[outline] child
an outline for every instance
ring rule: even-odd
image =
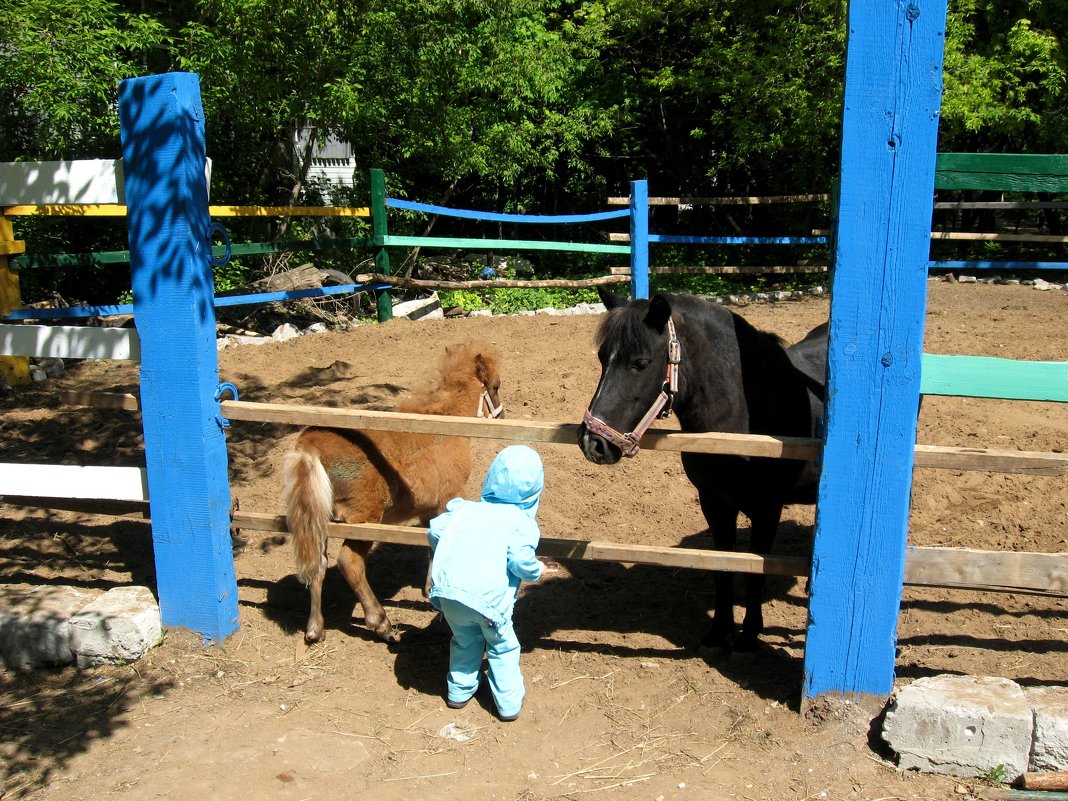
[[[518,718],[526,692],[519,664],[520,646],[512,625],[512,613],[520,581],[537,581],[542,575],[542,564],[534,554],[541,535],[535,518],[544,482],[543,466],[537,452],[526,446],[508,446],[497,455],[486,474],[479,502],[456,498],[447,503],[446,511],[429,522],[428,538],[432,553],[430,603],[442,612],[451,629],[450,662],[447,678],[447,705],[455,710],[464,707],[478,688],[483,652],[487,654],[489,683],[500,719],[508,722]]]

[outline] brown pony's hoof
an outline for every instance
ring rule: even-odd
[[[401,635],[399,631],[393,628],[391,624],[387,622],[386,624],[375,629],[374,633],[384,641],[391,644],[399,643],[401,639]]]
[[[306,631],[304,638],[306,645],[313,645],[321,642],[325,640],[325,631],[321,631],[317,632],[313,631]]]

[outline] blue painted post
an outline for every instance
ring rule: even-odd
[[[632,299],[649,298],[649,213],[647,180],[631,181],[630,208],[630,228],[631,250]]]
[[[238,628],[237,592],[229,529],[230,500],[226,446],[214,394],[219,385],[209,227],[204,118],[197,75],[170,73],[121,81],[119,88],[119,108],[135,322],[141,341],[140,391],[156,569],[157,592],[164,626],[189,628],[212,640],[221,640]]]
[[[850,4],[840,183],[831,308],[826,436],[813,557],[803,695],[809,699],[825,693],[843,696],[884,695],[892,690],[918,409],[920,373],[946,14],[946,0],[872,0]]]

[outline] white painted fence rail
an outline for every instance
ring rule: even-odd
[[[146,469],[136,467],[21,464],[0,463],[0,495],[61,498],[124,500],[147,500],[148,494]]]
[[[24,356],[38,358],[140,360],[141,356],[140,341],[135,329],[67,326],[15,325],[0,325],[0,355]]]

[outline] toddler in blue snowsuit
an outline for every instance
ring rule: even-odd
[[[429,522],[428,538],[432,553],[430,604],[442,612],[451,629],[450,662],[447,678],[447,703],[450,708],[461,708],[477,691],[483,652],[487,655],[489,684],[501,720],[515,720],[521,709],[526,691],[519,665],[521,648],[512,625],[512,612],[521,581],[535,582],[542,576],[542,564],[534,554],[541,535],[535,518],[544,482],[544,472],[539,455],[527,446],[508,446],[496,456],[485,477],[479,502],[454,497],[446,506],[446,511]]]

